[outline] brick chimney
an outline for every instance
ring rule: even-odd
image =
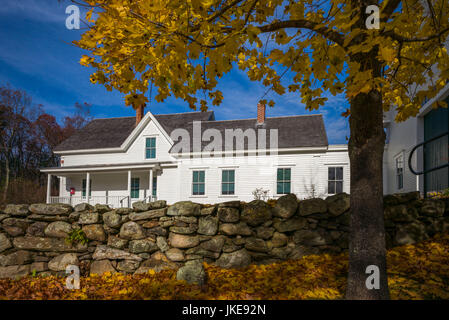
[[[263,124],[265,121],[265,105],[260,103],[258,103],[257,108],[257,124]]]
[[[136,111],[136,125],[135,123],[136,127],[140,122],[142,119],[144,115],[144,111],[145,105],[139,105],[141,106],[137,106]]]

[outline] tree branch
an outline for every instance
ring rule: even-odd
[[[328,39],[338,44],[342,47],[344,47],[344,39],[343,35],[326,27],[320,26],[320,24],[315,22],[310,21],[300,19],[302,20],[292,20],[275,22],[270,24],[258,27],[261,32],[263,33],[276,31],[280,29],[289,28],[302,28],[311,30],[316,32],[324,36]]]
[[[386,22],[391,16],[394,11],[398,7],[401,2],[401,0],[389,0],[382,10],[380,15],[381,17],[381,22]]]
[[[449,31],[449,27],[447,27],[439,32],[430,36],[422,38],[407,38],[397,34],[392,30],[384,32],[383,34],[399,42],[423,42],[431,40],[437,38],[441,38],[441,36],[445,33]]]

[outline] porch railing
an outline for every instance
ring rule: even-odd
[[[104,204],[108,205],[112,208],[131,207],[133,203],[138,201],[151,202],[156,200],[156,197],[149,196],[144,198],[132,198],[130,202],[129,196],[119,195],[121,196],[92,196],[88,197],[78,196],[68,196],[64,197],[54,196],[50,197],[50,203],[61,203],[68,204],[74,206],[81,203],[88,203],[93,205],[98,204]]]

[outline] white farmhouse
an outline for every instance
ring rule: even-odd
[[[384,193],[387,194],[414,191],[419,191],[423,195],[429,192],[441,191],[449,187],[449,170],[447,166],[434,171],[430,170],[449,164],[449,146],[448,142],[449,120],[449,108],[432,108],[436,101],[445,101],[449,104],[449,83],[439,92],[436,97],[426,102],[422,107],[418,115],[401,123],[394,122],[396,111],[392,110],[384,114],[384,125],[387,135],[387,139],[384,154]],[[411,167],[416,173],[427,171],[425,174],[415,174],[410,170],[409,159]],[[424,141],[430,141],[424,145],[421,145]]]
[[[61,156],[60,167],[40,169],[48,175],[47,203],[77,203],[83,202],[108,204],[114,207],[129,206],[136,201],[151,201],[161,198],[169,203],[186,200],[202,203],[215,203],[233,200],[250,201],[254,199],[253,192],[257,189],[271,199],[289,193],[294,193],[300,198],[323,196],[340,192],[349,192],[349,159],[346,145],[329,145],[322,115],[307,115],[265,118],[265,105],[258,105],[257,118],[251,119],[216,121],[212,111],[157,115],[148,112],[143,116],[143,108],[137,109],[137,117],[125,117],[94,120],[58,146],[54,152]],[[52,175],[59,177],[59,196],[54,197],[50,195]]]

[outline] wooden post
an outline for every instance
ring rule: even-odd
[[[128,182],[127,180],[128,186],[128,207],[131,207],[131,170],[128,170]]]
[[[154,200],[153,199],[153,192],[152,194],[153,186],[153,169],[151,169],[149,173],[149,189],[150,201]]]
[[[46,199],[47,197],[46,202],[49,204],[51,201],[51,181],[52,175],[50,174],[48,174],[47,179],[47,190]]]
[[[88,171],[86,174],[86,195],[87,203],[89,203],[89,196],[91,191],[90,190],[90,174]]]

